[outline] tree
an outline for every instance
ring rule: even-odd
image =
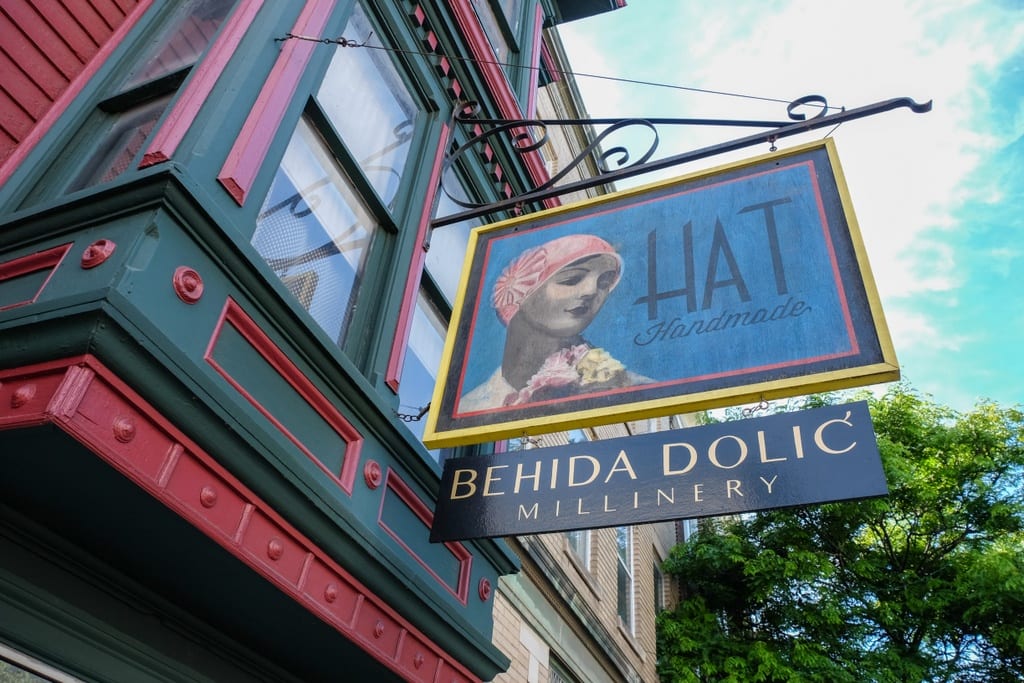
[[[938,405],[899,383],[880,398],[868,397],[890,493],[886,498],[778,510],[705,524],[695,538],[674,548],[663,569],[680,581],[681,599],[676,611],[663,612],[658,621],[659,672],[664,683],[727,681],[803,682],[1024,681],[1024,416],[1019,408],[1003,408],[986,401],[964,414]]]

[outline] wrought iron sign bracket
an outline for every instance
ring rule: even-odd
[[[467,103],[454,112],[452,131],[460,124],[470,126],[474,134],[454,152],[450,148],[444,163],[446,170],[471,150],[481,150],[494,141],[512,139],[512,150],[520,155],[536,151],[547,142],[547,128],[554,126],[606,126],[586,148],[556,174],[541,185],[526,192],[492,203],[474,203],[454,197],[442,184],[441,189],[456,205],[468,210],[437,218],[431,224],[435,228],[575,192],[768,142],[774,152],[776,140],[906,107],[917,114],[931,111],[932,102],[919,103],[909,98],[894,98],[831,114],[826,99],[817,95],[807,95],[787,104],[788,121],[770,121],[688,118],[521,119],[513,120],[476,118],[479,108],[476,103]],[[769,129],[752,135],[651,161],[659,143],[657,127],[679,125],[744,127]],[[631,127],[647,128],[653,135],[652,142],[636,161],[630,162],[630,152],[620,145],[601,151],[600,144],[613,133]],[[598,162],[599,174],[560,185],[556,184],[594,154]],[[821,107],[811,118],[798,110],[810,106]]]

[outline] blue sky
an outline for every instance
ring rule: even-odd
[[[921,115],[902,109],[847,123],[832,131],[904,378],[940,402],[964,411],[984,397],[1006,404],[1024,403],[1024,283],[1024,157],[1024,0],[864,0],[844,2],[813,0],[740,0],[718,3],[630,0],[626,8],[561,26],[563,42],[575,72],[746,95],[734,97],[578,76],[577,82],[591,117],[696,117],[785,119],[785,104],[762,99],[789,101],[807,94],[823,95],[831,105],[852,108],[895,97],[934,102],[933,112]],[[658,156],[667,156],[753,133],[750,129],[687,128],[661,135]],[[769,151],[759,147],[638,178],[619,186],[641,184]],[[780,149],[821,138],[829,132],[825,129],[778,142]]]

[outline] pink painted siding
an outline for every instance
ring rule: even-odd
[[[141,0],[81,0],[72,4],[45,0],[0,0],[0,89],[0,164],[7,160],[49,112],[59,98],[86,69],[89,64],[122,25]]]

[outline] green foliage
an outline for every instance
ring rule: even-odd
[[[1024,416],[1019,409],[983,403],[964,415],[938,405],[897,383],[881,398],[867,396],[890,491],[887,498],[771,511],[705,525],[695,539],[674,548],[663,569],[679,579],[683,599],[675,611],[662,613],[658,621],[659,672],[663,682],[797,682],[1024,681]],[[832,399],[812,396],[814,406]]]
[[[4,660],[0,659],[0,683],[43,683],[46,679],[41,678],[10,663]]]

